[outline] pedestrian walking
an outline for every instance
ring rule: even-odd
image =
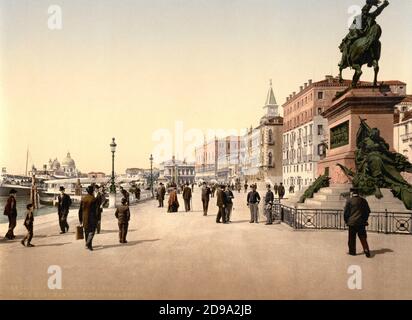
[[[225,208],[226,218],[225,217],[226,222],[230,223],[231,221],[231,217],[233,206],[233,202],[234,196],[232,191],[229,185],[228,185],[225,190],[226,198],[226,204]]]
[[[354,188],[351,191],[352,195],[347,201],[344,210],[344,218],[345,222],[349,228],[348,235],[348,239],[349,255],[356,256],[356,236],[358,236],[362,245],[365,254],[367,258],[371,258],[369,246],[367,241],[367,237],[366,226],[368,226],[368,222],[369,216],[371,211],[369,206],[367,200],[360,196],[358,189]]]
[[[203,182],[202,192],[201,194],[201,198],[203,206],[203,210],[204,216],[207,216],[208,212],[209,202],[210,200],[211,190],[207,184],[206,182]]]
[[[101,186],[95,185],[95,193],[97,212],[97,220],[96,233],[99,234],[100,234],[101,228],[101,221],[103,210],[103,206],[105,202],[105,198],[103,193],[102,191],[103,187]]]
[[[16,228],[17,218],[17,205],[16,196],[17,192],[14,188],[9,191],[9,197],[7,200],[6,205],[4,210],[4,214],[8,217],[9,224],[7,234],[6,232],[5,238],[9,240],[13,240],[15,238],[14,231],[15,226]]]
[[[127,203],[127,205],[130,205],[130,197],[129,192],[122,187],[120,187],[120,191],[125,199],[126,199]]]
[[[83,196],[81,200],[79,211],[79,221],[82,226],[83,224],[84,232],[84,237],[86,244],[86,248],[93,252],[92,240],[93,241],[97,223],[97,212],[96,199],[93,194],[94,191],[92,186],[87,187],[87,195]]]
[[[141,194],[141,190],[139,184],[135,189],[135,196],[137,201],[140,201]]]
[[[244,193],[246,193],[248,189],[248,185],[246,182],[244,185]]]
[[[191,210],[191,205],[190,207],[192,195],[192,190],[189,185],[189,183],[186,183],[186,185],[183,189],[183,196],[185,207],[185,211],[187,212]]]
[[[26,215],[24,222],[24,226],[26,227],[27,231],[27,235],[22,239],[21,244],[24,246],[30,247],[34,247],[36,245],[31,244],[31,243],[33,236],[33,226],[34,222],[33,209],[33,204],[28,204],[26,207],[27,210]]]
[[[226,212],[225,208],[227,203],[226,194],[224,191],[224,187],[222,184],[217,191],[216,198],[217,196],[218,215],[217,213],[216,223],[227,223],[226,218]]]
[[[168,212],[170,213],[174,213],[178,212],[179,204],[177,196],[177,187],[173,187],[173,188],[169,195],[168,206]]]
[[[277,183],[275,183],[273,190],[274,188],[274,195],[277,196],[278,194],[279,187]]]
[[[273,223],[273,219],[272,210],[274,199],[274,194],[271,190],[271,186],[269,185],[267,185],[267,191],[265,197],[265,211],[267,220],[266,225],[272,225]]]
[[[250,223],[259,223],[258,219],[259,211],[259,204],[261,199],[259,193],[257,192],[257,188],[256,184],[251,186],[252,190],[248,193],[247,200],[247,204],[250,210],[251,218]]]
[[[278,191],[279,199],[283,199],[285,195],[285,186],[284,188],[283,183],[280,183],[279,188],[278,186]]]
[[[119,242],[123,244],[127,243],[126,237],[127,235],[129,222],[130,220],[130,210],[128,205],[127,204],[127,200],[123,197],[121,201],[122,205],[117,208],[115,213],[115,217],[118,219],[119,233]]]
[[[160,183],[159,186],[156,191],[157,192],[157,196],[158,204],[159,202],[158,208],[163,208],[164,206],[164,200],[166,192],[166,189],[163,183]]]
[[[65,188],[61,185],[59,189],[60,190],[60,194],[58,197],[58,203],[57,201],[58,209],[59,225],[61,230],[59,234],[63,234],[69,231],[69,226],[67,220],[67,219],[69,212],[70,207],[72,203],[70,196],[65,193]]]

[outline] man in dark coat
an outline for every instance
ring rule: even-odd
[[[371,210],[370,209],[367,200],[361,197],[357,189],[351,189],[352,197],[347,200],[344,211],[344,219],[349,228],[349,240],[348,238],[349,254],[355,256],[356,256],[356,236],[358,235],[362,245],[365,254],[368,258],[371,256],[367,239],[367,235],[366,228]]]
[[[157,191],[157,195],[159,204],[159,208],[163,208],[164,206],[164,202],[166,191],[166,189],[163,183],[160,183],[159,187]]]
[[[138,185],[135,189],[135,196],[137,201],[140,201],[141,191],[140,187]]]
[[[69,226],[67,222],[67,218],[72,201],[69,195],[65,194],[65,189],[62,185],[60,188],[60,193],[61,193],[58,197],[58,201],[57,206],[58,204],[58,209],[59,225],[61,230],[60,234],[63,234],[69,231]]]
[[[275,183],[274,188],[274,195],[277,196],[278,194],[279,187],[277,183]]]
[[[231,187],[229,184],[225,189],[226,200],[225,211],[225,219],[226,223],[230,223],[231,221],[231,215],[233,207],[233,201],[234,195],[231,189]]]
[[[79,211],[79,218],[80,224],[82,224],[84,229],[86,248],[92,251],[93,250],[92,243],[93,238],[95,233],[97,222],[97,212],[96,199],[93,194],[94,191],[92,186],[87,187],[87,195],[83,196],[81,200]]]
[[[257,191],[257,186],[255,185],[251,185],[252,191],[248,193],[247,200],[247,204],[250,210],[251,218],[250,223],[259,223],[258,219],[259,213],[259,204],[261,199],[259,194]]]
[[[201,198],[203,205],[203,210],[204,216],[207,216],[209,203],[210,199],[211,191],[209,187],[207,186],[206,182],[203,182],[203,184]]]
[[[218,213],[216,220],[216,223],[222,223],[227,223],[226,218],[226,213],[225,209],[227,202],[226,194],[224,191],[224,187],[222,184],[217,191],[216,198],[217,196],[217,205],[219,210]]]
[[[192,194],[192,190],[189,185],[189,183],[186,183],[186,185],[183,190],[183,196],[182,194],[184,201],[185,207],[185,211],[187,212],[191,210],[190,201],[191,203]]]
[[[122,187],[120,187],[120,190],[123,196],[126,200],[127,201],[127,205],[130,205],[130,201],[129,201],[130,199],[129,192]]]
[[[271,190],[271,186],[269,185],[267,185],[267,192],[265,196],[265,209],[267,220],[266,226],[267,225],[272,225],[273,223],[272,208],[274,200],[274,194]]]
[[[15,238],[14,231],[15,226],[16,228],[17,214],[17,210],[16,206],[17,204],[15,196],[16,196],[17,192],[15,189],[11,189],[9,193],[9,197],[6,204],[4,211],[4,215],[8,216],[9,225],[8,230],[8,231],[5,236],[5,238],[9,240],[13,240]]]
[[[128,205],[127,207],[126,199],[123,198],[121,202],[123,204],[122,205],[118,207],[115,213],[116,218],[118,219],[119,233],[119,242],[124,244],[127,243],[126,236],[128,231],[128,227],[130,218],[130,210]]]
[[[101,219],[103,210],[103,206],[105,202],[105,198],[102,192],[103,187],[96,185],[95,188],[95,193],[97,212],[97,223],[96,230],[97,234],[100,234],[101,228]]]
[[[280,183],[279,187],[278,188],[278,194],[280,199],[283,199],[285,195],[285,186],[284,188],[283,183]]]

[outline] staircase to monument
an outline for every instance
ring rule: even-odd
[[[343,210],[346,202],[344,195],[349,193],[351,186],[349,185],[333,185],[327,188],[323,188],[316,193],[312,199],[306,199],[305,204],[297,204],[298,208],[303,209],[324,209]],[[412,211],[406,209],[406,208],[402,201],[395,197],[394,197],[390,189],[380,189],[384,197],[382,199],[378,199],[374,196],[365,197],[369,205],[372,212],[385,212],[386,210],[389,212],[408,213],[412,213]]]

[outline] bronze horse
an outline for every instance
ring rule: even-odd
[[[364,29],[356,32],[360,34],[351,44],[348,44],[346,55],[343,54],[342,59],[339,65],[340,74],[339,75],[340,81],[343,82],[342,73],[343,70],[349,67],[355,70],[352,83],[352,87],[356,87],[362,74],[362,66],[366,64],[369,67],[374,67],[374,86],[377,86],[377,81],[379,70],[379,62],[381,55],[381,45],[380,38],[382,34],[382,29],[376,22],[376,17],[380,15],[384,8],[390,4],[387,0],[379,7],[380,0],[371,0],[364,8],[362,18],[366,21],[361,21],[364,25]],[[378,8],[373,12],[368,12],[372,6],[370,3],[371,2]]]

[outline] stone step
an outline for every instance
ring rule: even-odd
[[[338,208],[343,208],[345,204],[345,201],[321,201],[313,199],[307,199],[305,202],[305,206],[313,207],[326,208],[333,208],[331,209]]]
[[[325,194],[339,195],[343,193],[346,193],[350,191],[348,188],[335,188],[327,187],[329,188],[324,188],[320,189],[318,193]]]
[[[325,201],[338,201],[345,200],[340,195],[328,194],[322,194],[316,193],[313,198],[314,200]]]

